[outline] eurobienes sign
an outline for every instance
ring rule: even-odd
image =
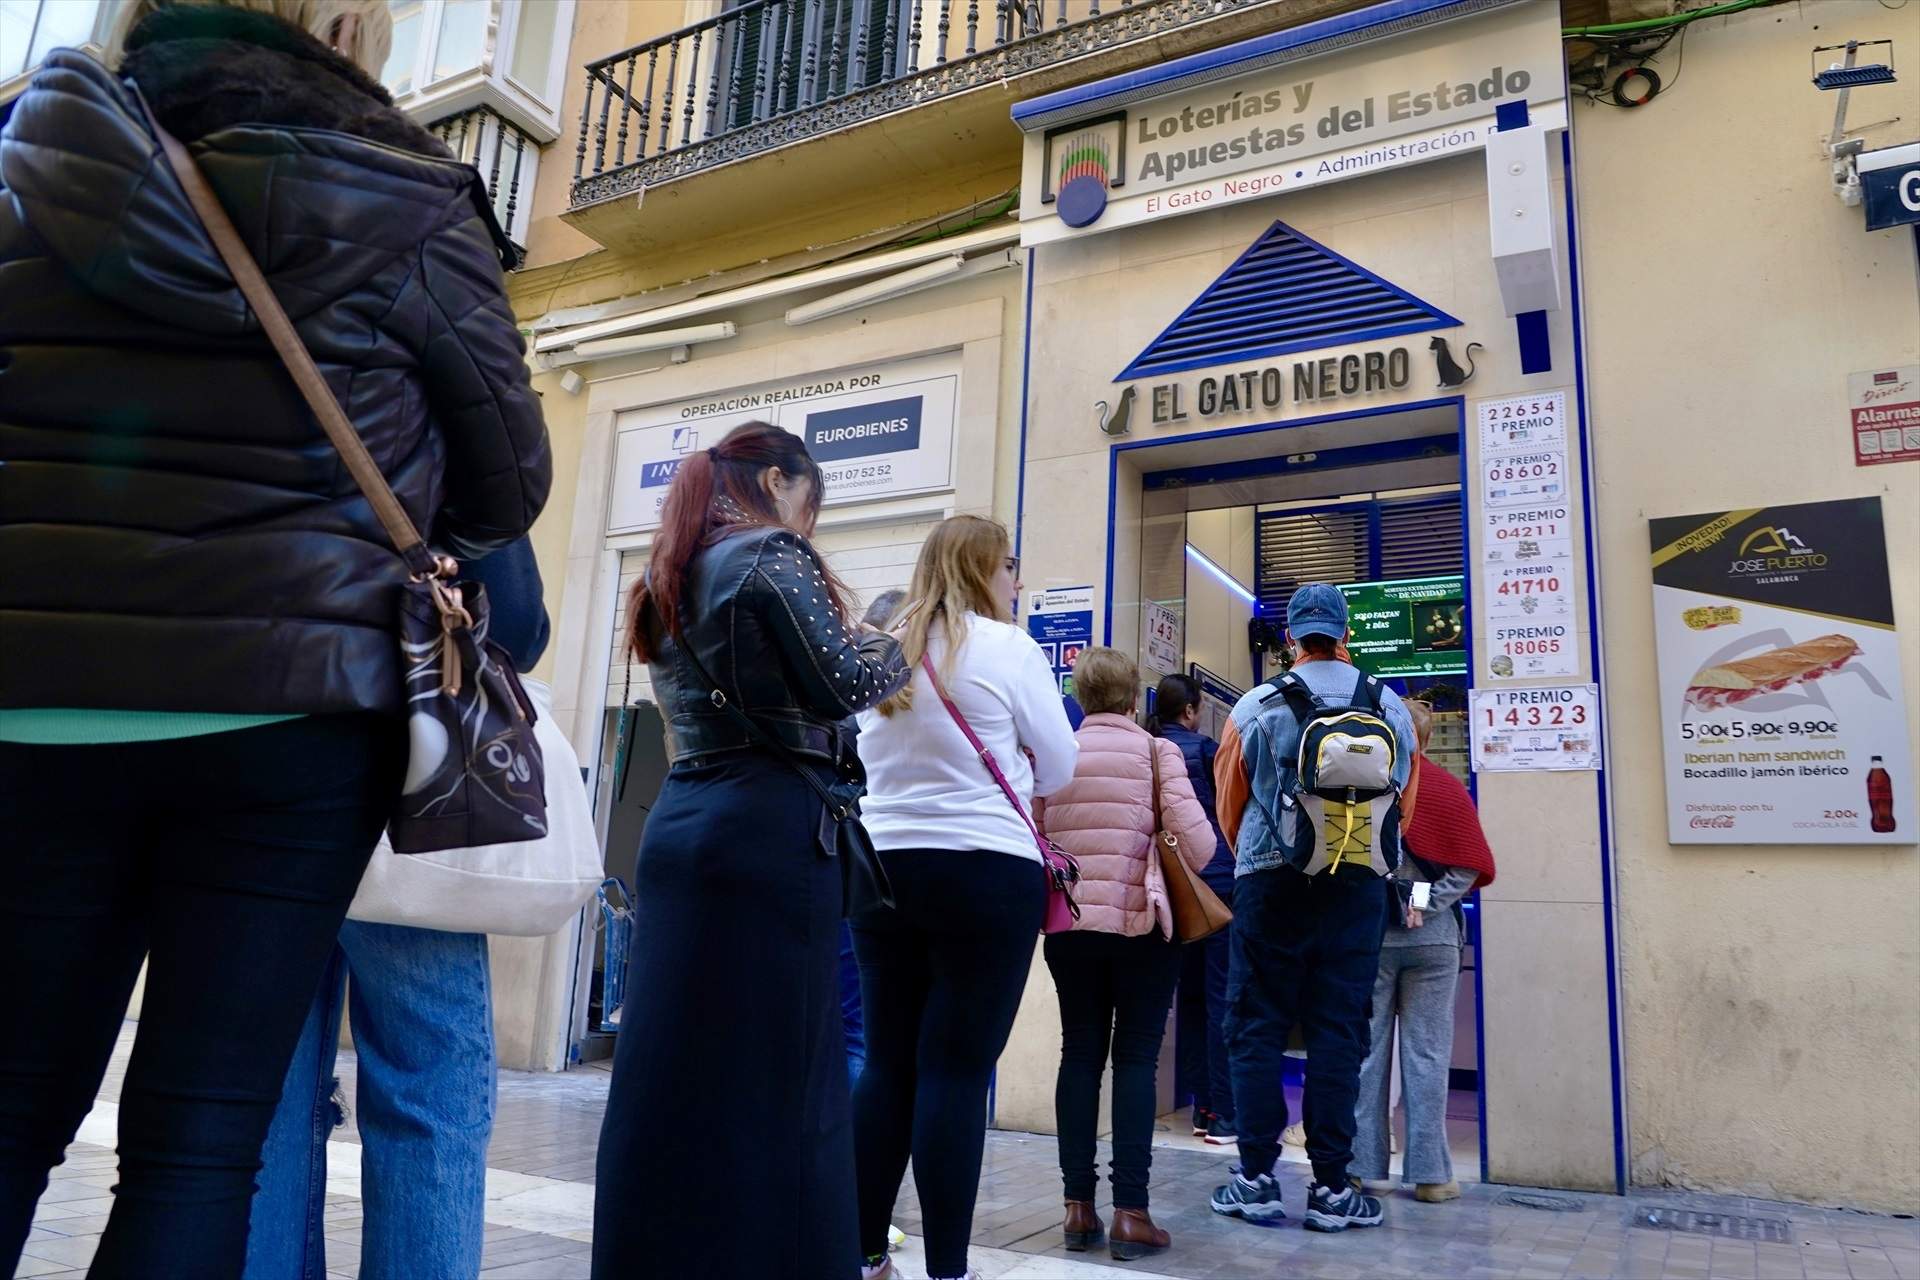
[[[728,390],[698,399],[627,410],[617,417],[607,532],[613,536],[655,529],[671,482],[687,455],[712,445],[743,420],[761,419],[802,437],[822,472],[824,505],[834,507],[951,490],[960,365],[959,353],[949,352]]]
[[[1455,0],[1436,0],[1425,6],[1438,25],[1415,33],[1375,39],[1318,55],[1338,27],[1357,39],[1371,10],[1264,37],[1016,105],[1013,118],[1027,133],[1022,189],[1022,243],[1035,244],[1098,232],[1473,151],[1485,146],[1500,105],[1526,101],[1534,122],[1550,129],[1565,127],[1564,71],[1557,4],[1550,0],[1522,0],[1475,16],[1436,21],[1461,6]],[[1404,12],[1403,4],[1376,6],[1379,22]]]

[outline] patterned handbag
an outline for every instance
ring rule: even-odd
[[[409,761],[402,796],[387,828],[395,852],[420,853],[531,840],[547,835],[543,761],[533,733],[534,709],[505,653],[488,639],[488,606],[480,583],[456,580],[457,563],[429,549],[344,413],[196,162],[182,143],[162,128],[143,99],[140,105],[183,191],[291,377],[410,571],[399,601],[398,629],[408,715]]]

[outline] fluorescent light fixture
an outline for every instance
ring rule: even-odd
[[[737,326],[731,322],[718,322],[709,324],[648,332],[580,343],[573,348],[574,354],[590,359],[645,352],[679,346],[730,339],[737,335]]]
[[[1192,544],[1187,542],[1185,549],[1187,558],[1215,578],[1229,590],[1243,599],[1250,605],[1258,607],[1254,593]]]
[[[941,282],[960,273],[965,259],[957,253],[947,257],[857,286],[791,309],[785,312],[785,324],[796,326],[896,297]]]
[[[551,312],[533,322],[531,328],[537,336],[536,350],[542,352],[563,348],[584,340],[611,337],[736,306],[866,278],[954,254],[1006,246],[1019,238],[1019,224],[1001,221],[977,230],[898,250],[854,256],[821,267],[781,275],[664,305],[651,305],[647,298],[630,298]]]
[[[737,327],[732,321],[633,334],[580,343],[567,350],[543,354],[541,359],[548,368],[730,339],[737,335]]]

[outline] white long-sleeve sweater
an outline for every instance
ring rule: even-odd
[[[874,710],[860,713],[859,754],[867,769],[869,792],[862,806],[865,825],[880,851],[919,848],[994,851],[1039,861],[1033,837],[950,716],[923,670],[915,667],[912,708],[887,717]],[[1016,626],[970,614],[960,657],[950,675],[942,663],[947,650],[944,629],[937,625],[929,639],[930,655],[953,700],[1030,811],[1034,795],[1049,796],[1072,781],[1079,749],[1050,666],[1035,642]]]

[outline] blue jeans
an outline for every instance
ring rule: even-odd
[[[364,1211],[359,1275],[369,1280],[468,1280],[478,1274],[483,1244],[486,1158],[495,1105],[495,1063],[486,936],[347,921],[341,933],[293,1057],[265,1146],[247,1253],[245,1280],[319,1280],[327,1274],[324,1228],[327,1137],[344,1118],[332,1100],[342,1010],[349,1003],[358,1070],[354,1102],[362,1146],[361,1186]]]

